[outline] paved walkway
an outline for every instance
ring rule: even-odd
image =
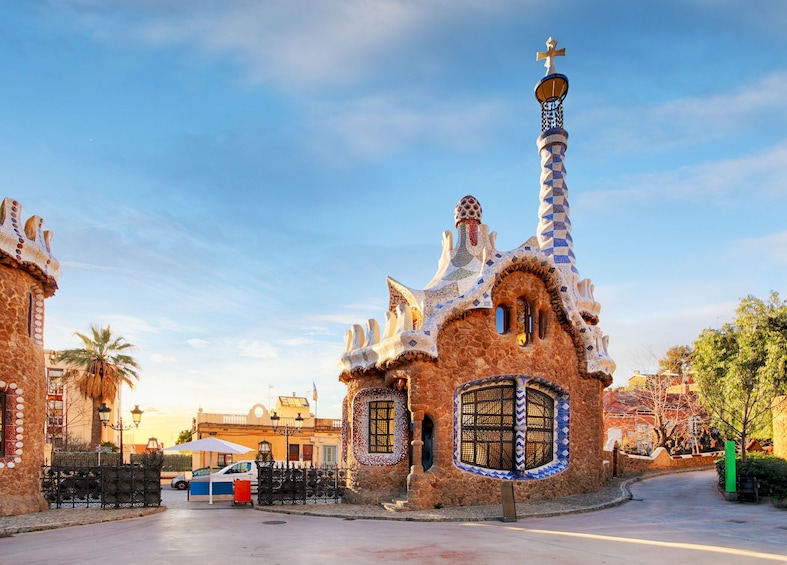
[[[502,515],[502,507],[498,505],[469,506],[394,513],[386,510],[378,505],[320,504],[302,505],[279,505],[258,507],[254,509],[277,513],[330,517],[346,519],[364,519],[443,522],[498,520]],[[165,485],[162,489],[163,506],[155,508],[72,508],[52,509],[44,512],[5,517],[0,517],[0,536],[18,533],[126,519],[158,513],[169,507],[182,505],[172,495],[180,495],[185,500],[186,492],[169,492],[169,487]],[[614,479],[597,493],[580,494],[552,500],[516,504],[517,517],[544,517],[597,510],[617,505],[629,500],[630,496],[627,485],[642,478],[632,477],[624,479]],[[232,505],[227,501],[216,501],[213,506],[217,509]],[[206,502],[186,502],[192,506],[198,505],[209,508]]]
[[[502,507],[498,505],[455,507],[394,513],[376,505],[323,504],[279,505],[259,507],[255,505],[254,509],[276,513],[337,518],[437,522],[461,522],[498,520],[502,515]],[[152,508],[72,508],[52,509],[44,512],[5,517],[0,517],[0,537],[21,533],[140,517],[164,511],[168,508],[184,506],[185,492],[171,490],[168,485],[162,487],[163,506]],[[618,505],[630,499],[628,484],[641,480],[641,476],[612,479],[600,492],[574,495],[552,500],[516,503],[517,518],[554,516],[572,513],[588,512]],[[185,502],[185,506],[211,508],[206,502]],[[213,504],[214,509],[225,508],[232,505],[227,501],[218,501]]]
[[[740,504],[728,502],[719,494],[714,470],[658,476],[627,485],[623,481],[598,493],[518,506],[520,520],[514,524],[497,521],[500,507],[447,508],[419,513],[384,515],[378,507],[339,505],[313,505],[278,508],[293,514],[272,513],[267,507],[232,506],[228,500],[211,504],[187,500],[185,492],[165,488],[162,494],[167,509],[148,516],[73,527],[55,527],[66,523],[49,524],[47,530],[8,534],[0,542],[0,561],[7,563],[81,565],[106,563],[107,559],[130,565],[192,565],[205,563],[319,565],[366,565],[370,563],[434,565],[508,565],[521,562],[596,565],[662,565],[666,563],[689,563],[699,565],[787,563],[787,511],[774,508],[769,502]],[[90,516],[123,516],[128,510],[89,510]],[[622,499],[630,502],[591,512],[584,512]],[[324,512],[335,518],[296,514]],[[33,517],[57,516],[50,511]]]

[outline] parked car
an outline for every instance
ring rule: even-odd
[[[258,477],[256,463],[252,460],[242,460],[231,464],[214,473],[209,478],[208,473],[192,477],[192,482],[208,482],[210,479],[213,483],[228,482],[232,482],[238,479],[251,481],[251,485],[252,493],[256,493]]]
[[[189,485],[190,479],[186,477],[185,472],[172,479],[171,483],[171,487],[178,490],[186,490]],[[206,476],[213,470],[213,472],[221,468],[202,467],[191,472],[191,478]]]

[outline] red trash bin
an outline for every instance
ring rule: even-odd
[[[233,505],[242,503],[245,504],[247,503],[253,506],[253,502],[251,496],[251,481],[238,479],[233,482]]]

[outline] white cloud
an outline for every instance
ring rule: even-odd
[[[277,349],[267,342],[251,341],[244,339],[236,345],[241,356],[262,359],[275,359],[277,356]]]
[[[108,41],[121,37],[154,45],[187,44],[211,55],[234,58],[244,66],[250,82],[273,81],[281,84],[338,83],[351,81],[368,70],[383,53],[406,37],[413,35],[427,12],[421,6],[398,0],[381,0],[374,2],[327,0],[305,4],[287,1],[258,2],[250,0],[219,4],[197,0],[186,3],[152,3],[139,7],[135,4],[134,17],[123,20],[118,15],[129,15],[121,10],[111,11],[103,8],[103,2],[82,1],[76,7],[80,12],[82,24],[88,26],[97,38]]]
[[[736,241],[732,247],[734,251],[742,255],[756,255],[758,258],[781,263],[787,263],[787,230],[779,232],[756,238],[747,238]]]
[[[155,353],[150,355],[150,360],[157,363],[172,363],[178,360],[174,357],[169,357],[164,355],[160,353]]]
[[[328,117],[318,121],[317,125],[320,131],[327,132],[340,138],[347,147],[342,148],[354,155],[367,158],[380,158],[420,142],[462,150],[478,147],[490,138],[493,127],[502,125],[508,117],[507,104],[499,100],[469,100],[452,102],[428,100],[418,97],[409,97],[381,95],[354,100],[340,108],[323,110],[323,115]]]
[[[200,349],[205,348],[208,344],[207,340],[196,338],[186,339],[185,343],[194,348]]]
[[[501,14],[511,9],[509,1],[489,0],[481,4],[473,0],[454,0],[448,4],[440,0],[426,0],[416,3],[405,0],[322,0],[318,2],[238,0],[231,3],[194,0],[185,3],[128,1],[124,11],[122,1],[114,2],[111,9],[101,0],[80,0],[71,8],[94,36],[104,41],[126,40],[154,45],[183,45],[211,56],[234,59],[240,65],[249,83],[270,82],[290,88],[352,84],[382,70],[389,71],[392,63],[439,30],[451,27],[452,22]],[[405,65],[428,67],[435,50],[417,46],[418,59],[407,57]]]
[[[594,143],[609,153],[660,152],[673,147],[693,146],[709,140],[726,138],[730,139],[739,138],[745,132],[756,135],[757,130],[761,128],[771,130],[779,124],[787,125],[787,107],[783,104],[787,96],[787,72],[777,72],[743,86],[736,91],[692,98],[673,99],[655,106],[622,106],[595,107],[582,113],[573,119],[573,127],[579,126],[592,132]]]
[[[713,197],[714,203],[731,205],[740,200],[741,195],[750,197],[754,185],[759,198],[784,198],[787,194],[787,142],[757,153],[726,160],[708,161],[662,173],[623,177],[613,181],[611,189],[582,192],[578,195],[577,201],[584,208],[595,211],[614,212],[632,202],[671,199],[677,201]]]
[[[307,345],[315,343],[315,340],[307,338],[300,337],[293,338],[280,340],[276,342],[289,347],[296,347],[304,345]]]

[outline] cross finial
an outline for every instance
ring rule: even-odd
[[[556,73],[554,65],[554,57],[559,56],[565,56],[565,48],[557,50],[555,48],[558,43],[554,38],[550,37],[546,42],[548,50],[544,52],[537,52],[537,60],[546,59],[545,66],[547,69],[546,76]]]

